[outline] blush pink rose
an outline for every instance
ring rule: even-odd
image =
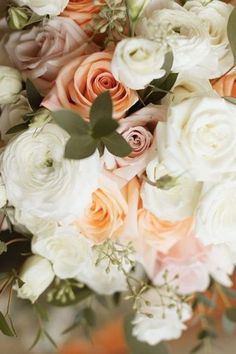
[[[102,242],[108,238],[116,238],[120,235],[124,222],[126,216],[128,212],[128,208],[127,203],[119,188],[116,183],[109,178],[102,174],[100,181],[100,185],[98,189],[93,193],[92,198],[92,203],[90,207],[86,210],[83,216],[76,221],[76,225],[83,235],[87,237],[97,243]]]
[[[136,176],[141,174],[145,169],[149,161],[152,159],[155,152],[155,146],[154,131],[158,121],[164,121],[166,116],[166,106],[157,106],[151,105],[142,109],[128,117],[120,120],[120,126],[118,130],[133,149],[132,153],[128,156],[124,158],[120,158],[113,155],[105,149],[102,159],[105,169],[112,171],[112,173],[124,180],[124,184]]]
[[[61,15],[69,17],[75,21],[81,26],[84,27],[89,24],[89,23],[96,14],[100,12],[101,6],[95,5],[95,4],[94,0],[70,0],[67,6]]]
[[[95,50],[97,46],[93,45],[88,46],[88,37],[78,25],[72,20],[68,18],[57,17],[55,18],[43,23],[28,30],[18,31],[11,33],[5,47],[8,54],[14,66],[15,66],[20,70],[24,77],[32,80],[41,93],[46,94],[52,86],[60,69],[71,59],[78,56]]]
[[[96,97],[109,89],[112,98],[113,106],[114,118],[119,119],[123,117],[128,109],[135,104],[138,99],[137,93],[116,81],[111,72],[111,68],[112,54],[107,52],[97,52],[90,55],[76,58],[71,61],[60,71],[55,83],[55,86],[43,102],[44,107],[45,107],[52,111],[58,110],[64,108],[78,112],[84,119],[88,119],[91,106]]]

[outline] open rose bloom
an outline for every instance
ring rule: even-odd
[[[1,230],[11,229],[10,237],[0,236],[1,285],[0,294],[9,288],[9,293],[41,306],[41,297],[51,304],[65,306],[80,304],[81,311],[72,325],[91,325],[95,315],[92,298],[104,303],[103,296],[112,296],[116,299],[118,294],[129,300],[132,314],[125,326],[130,352],[135,353],[141,341],[145,352],[167,353],[163,342],[179,338],[186,329],[196,324],[204,325],[198,337],[198,349],[217,336],[211,319],[218,304],[224,302],[226,308],[222,318],[225,329],[234,328],[236,308],[233,301],[236,296],[233,277],[236,261],[236,10],[234,1],[207,0],[176,1],[172,0],[81,0],[17,0],[13,6],[9,6],[3,24],[0,59],[0,188]],[[11,300],[0,320],[0,331],[9,336],[16,334],[8,315]],[[6,262],[10,244],[17,255]],[[42,327],[39,334],[51,338]]]

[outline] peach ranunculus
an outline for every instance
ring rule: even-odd
[[[123,179],[125,184],[137,175],[141,174],[145,169],[148,163],[153,157],[155,146],[154,132],[157,122],[165,120],[166,114],[166,106],[158,106],[150,105],[124,119],[120,120],[120,126],[118,130],[130,145],[133,149],[132,153],[128,156],[124,158],[120,158],[113,155],[105,149],[102,160],[106,169],[112,171],[113,174]]]
[[[218,79],[212,81],[212,85],[214,90],[221,96],[227,96],[236,97],[236,68],[235,66],[232,70],[225,75]]]
[[[62,16],[70,17],[72,19],[80,25],[80,26],[85,27],[92,20],[93,16],[100,12],[101,6],[95,4],[94,0],[70,0],[67,6],[61,15]]]
[[[135,104],[138,99],[137,93],[124,86],[120,83],[116,81],[111,72],[111,66],[112,54],[107,52],[97,52],[90,55],[76,58],[71,61],[60,71],[55,83],[54,87],[43,102],[43,106],[52,111],[58,110],[62,108],[69,109],[78,112],[84,119],[88,119],[90,108],[94,100],[102,93],[109,90],[113,101],[113,114],[114,118],[119,119],[123,117],[128,109]]]
[[[60,69],[71,59],[83,54],[87,54],[97,49],[95,45],[88,45],[88,37],[83,31],[72,19],[57,17],[27,30],[19,31],[11,33],[5,46],[7,52],[14,66],[18,68],[25,78],[30,78],[35,84],[42,94],[46,94],[51,88],[55,80]]]
[[[93,193],[91,206],[86,210],[83,216],[76,221],[76,225],[82,233],[88,238],[92,240],[97,243],[102,242],[108,238],[116,238],[120,235],[128,209],[127,203],[119,188],[117,184],[109,178],[104,175],[102,175],[100,183],[100,187]]]

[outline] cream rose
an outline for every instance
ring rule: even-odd
[[[30,129],[23,133],[8,144],[2,155],[2,162],[1,167],[3,180],[6,186],[7,194],[10,204],[16,208],[41,218],[48,218],[57,221],[61,221],[61,219],[74,219],[82,214],[91,202],[92,192],[96,189],[98,184],[99,164],[99,157],[97,153],[86,159],[80,160],[70,160],[64,159],[64,149],[69,136],[65,131],[55,124],[49,124],[38,130]]]
[[[117,82],[111,72],[111,68],[112,54],[107,52],[97,52],[87,56],[79,57],[69,62],[60,72],[58,76],[54,87],[42,103],[47,108],[52,111],[62,108],[70,109],[79,112],[83,118],[88,119],[91,106],[95,99],[103,92],[109,90],[113,103],[113,114],[114,118],[119,119],[123,117],[128,109],[137,102],[138,96],[136,92]]]
[[[7,201],[7,197],[5,185],[3,181],[1,175],[0,178],[0,208],[2,208],[6,205]]]
[[[22,80],[21,75],[19,71],[11,67],[0,65],[0,105],[5,104],[16,102],[17,99],[19,94],[22,89]]]
[[[206,183],[202,192],[196,212],[196,228],[195,232],[198,238],[205,244],[226,244],[233,248],[236,248],[236,237],[235,233],[236,227],[236,211],[235,207],[236,199],[236,180],[235,175],[231,177],[223,177],[221,182],[215,183]]]
[[[68,61],[85,53],[94,50],[95,46],[88,46],[88,37],[74,21],[68,18],[57,17],[42,23],[44,24],[22,31],[16,31],[10,34],[5,47],[12,63],[20,70],[25,78],[30,78],[42,93],[46,94],[52,86],[56,78],[59,71]]]
[[[16,0],[16,3],[21,6],[27,6],[31,8],[35,13],[41,16],[47,15],[56,16],[60,14],[68,4],[69,0],[49,0],[51,1],[45,0]]]
[[[76,220],[76,225],[82,233],[84,235],[92,240],[96,242],[102,242],[108,238],[115,238],[119,236],[121,232],[125,217],[128,211],[127,203],[116,183],[109,178],[104,175],[102,175],[100,179],[99,188],[93,193],[92,200],[92,204],[78,220]]]
[[[233,6],[217,0],[209,1],[206,5],[206,1],[200,0],[190,0],[192,1],[187,1],[184,7],[192,14],[195,14],[202,22],[202,24],[206,29],[209,34],[212,50],[212,55],[216,58],[217,65],[210,78],[214,78],[218,77],[222,75],[230,69],[233,65],[234,61],[233,56],[229,42],[227,32],[227,25],[229,17],[233,9]]]
[[[40,295],[49,287],[53,280],[55,275],[53,271],[50,263],[47,259],[37,256],[30,256],[25,262],[19,274],[20,279],[25,283],[20,289],[18,286],[15,286],[15,289],[19,298],[25,299],[29,299],[33,304],[37,300]]]
[[[87,269],[86,264],[87,259],[91,251],[91,247],[89,243],[86,238],[80,235],[78,231],[74,228],[70,226],[62,226],[57,228],[55,232],[51,236],[45,237],[45,235],[34,237],[32,241],[32,250],[34,253],[46,258],[52,263],[53,269],[56,275],[57,276],[62,279],[73,278],[79,276],[81,272],[85,269]]]
[[[133,322],[134,327],[133,330],[133,334],[140,342],[146,342],[150,345],[155,345],[164,340],[170,340],[179,338],[183,331],[188,327],[183,323],[192,317],[191,307],[186,303],[182,303],[176,298],[175,300],[175,295],[171,293],[166,293],[163,289],[161,294],[153,289],[147,292],[142,296],[152,304],[149,306],[143,306],[142,311],[138,314],[136,316]],[[144,313],[148,313],[152,314],[152,318],[147,317]],[[179,315],[177,309],[177,308],[181,309]],[[165,315],[163,318],[163,312]],[[174,304],[174,306],[170,305]]]
[[[198,199],[201,188],[201,184],[196,182],[192,179],[185,175],[183,175],[178,177],[172,188],[167,189],[163,189],[153,186],[147,182],[144,183],[141,192],[141,196],[144,208],[150,211],[158,218],[174,222],[188,218],[192,216],[194,212]],[[148,165],[146,171],[148,179],[152,182],[155,182],[165,175],[169,175],[168,171],[164,165],[159,163],[157,159],[153,159]]]
[[[121,82],[128,87],[135,90],[144,89],[152,80],[160,78],[165,75],[165,70],[162,69],[165,59],[165,52],[164,48],[155,42],[147,39],[139,38],[128,38],[130,39],[125,39],[119,42],[115,50],[112,61],[112,72],[116,80]]]
[[[175,72],[181,72],[191,70],[191,74],[203,77],[208,77],[212,68],[216,66],[215,59],[213,62],[211,55],[211,48],[209,35],[201,20],[194,14],[190,13],[182,7],[173,1],[167,0],[153,0],[146,8],[142,15],[139,19],[136,26],[136,31],[137,35],[155,41],[165,47],[165,46],[169,45],[174,55],[174,61],[172,69]],[[205,63],[207,57],[207,65]]]
[[[168,113],[168,119],[166,124],[158,125],[159,137],[159,142],[164,144],[163,154],[164,162],[168,169],[176,175],[187,173],[193,178],[198,181],[214,181],[225,173],[236,171],[236,106],[218,97],[209,97],[199,97],[188,99],[174,106],[171,106]]]

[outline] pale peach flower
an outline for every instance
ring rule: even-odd
[[[102,93],[109,90],[113,102],[114,118],[118,119],[122,118],[131,106],[135,104],[138,99],[137,93],[124,86],[115,80],[111,72],[111,66],[112,54],[107,52],[97,52],[90,55],[79,57],[71,61],[60,71],[55,83],[54,87],[43,102],[43,105],[50,110],[53,111],[63,108],[69,109],[78,112],[84,119],[88,119],[90,108],[94,100]]]
[[[105,150],[102,159],[105,168],[117,176],[123,179],[125,184],[137,175],[140,175],[145,169],[149,161],[153,158],[155,151],[155,145],[154,132],[157,122],[165,120],[166,114],[166,106],[161,106],[150,105],[119,121],[120,125],[118,129],[119,132],[131,146],[133,150],[129,156],[122,158],[114,156],[106,149]]]
[[[99,188],[93,193],[92,198],[92,203],[90,207],[86,210],[83,216],[76,221],[76,226],[80,229],[81,233],[95,242],[98,243],[102,242],[108,238],[116,238],[120,235],[128,209],[127,203],[116,183],[109,178],[104,175],[101,178]]]
[[[230,72],[218,79],[212,81],[212,85],[214,90],[221,96],[227,96],[236,97],[236,67],[234,67]]]
[[[91,53],[97,48],[95,45],[88,45],[88,37],[78,25],[72,19],[57,17],[39,25],[27,30],[20,31],[16,31],[10,34],[7,42],[5,45],[6,50],[12,62],[21,72],[24,78],[30,78],[35,84],[38,89],[44,94],[48,92],[52,86],[60,69],[73,58],[77,58],[79,55]]]

